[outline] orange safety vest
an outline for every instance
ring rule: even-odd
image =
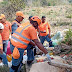
[[[39,30],[42,31],[42,32],[40,32],[40,36],[46,36],[48,33],[48,23],[44,23],[45,24],[41,24],[39,27]],[[41,33],[44,32],[47,32],[45,33]]]
[[[11,38],[11,41],[12,45],[13,45],[17,48],[22,48],[26,49],[26,48],[30,41],[30,37],[26,35],[27,31],[28,28],[33,26],[30,24],[21,24],[13,34]]]
[[[2,38],[0,34],[0,49],[4,50],[3,49]]]

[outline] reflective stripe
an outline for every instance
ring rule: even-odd
[[[29,41],[31,40],[27,38],[21,34],[15,31],[14,33],[15,33],[25,39]]]
[[[26,26],[21,30],[20,35],[23,31],[23,30],[29,26],[32,26],[30,24]]]
[[[28,44],[20,40],[13,36],[12,37],[12,38],[21,43],[27,46]]]

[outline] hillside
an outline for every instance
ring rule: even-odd
[[[52,28],[52,30],[51,28],[52,33],[56,33],[58,30],[62,31],[62,30],[67,28],[67,29],[72,27],[72,5],[70,5],[72,1],[72,0],[54,0],[56,1],[52,0],[20,0],[22,1],[18,0],[13,1],[15,0],[4,0],[0,5],[1,5],[0,8],[0,13],[4,13],[6,15],[7,19],[7,20],[12,21],[13,21],[13,20],[15,17],[15,12],[19,10],[23,11],[23,12],[25,16],[24,22],[25,22],[29,19],[27,18],[32,15],[32,16],[36,15],[40,17],[41,19],[41,16],[45,15],[47,20],[50,24]],[[55,2],[55,6],[54,4]],[[57,26],[54,26],[55,25]]]

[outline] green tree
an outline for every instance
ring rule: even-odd
[[[0,12],[6,15],[6,18],[10,21],[12,21],[14,18],[16,11],[19,11],[23,9],[24,7],[25,9],[25,0],[3,0],[2,5],[0,8],[1,8],[1,11]]]

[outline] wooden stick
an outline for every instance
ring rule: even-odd
[[[72,70],[72,65],[70,65],[62,63],[58,63],[58,62],[51,61],[50,65],[55,66],[61,68],[69,69]]]

